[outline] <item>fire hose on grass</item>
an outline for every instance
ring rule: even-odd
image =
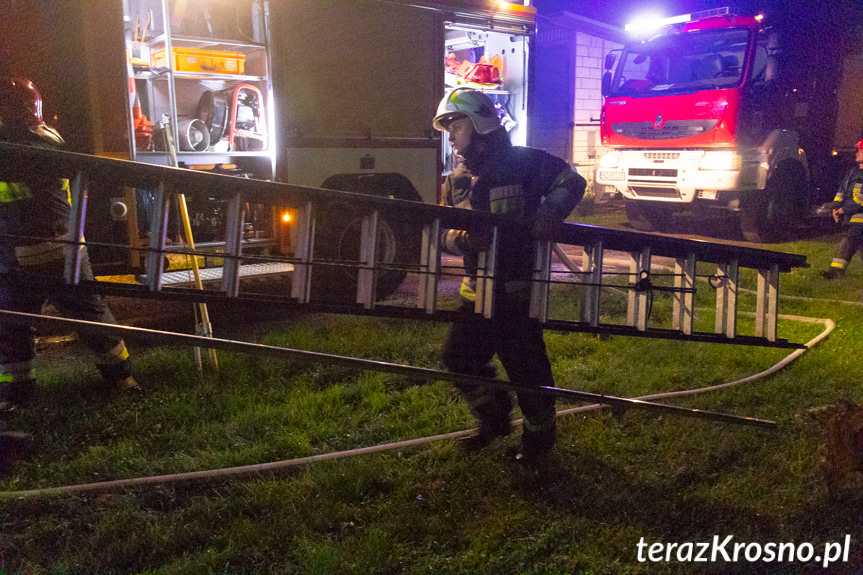
[[[0,310],[0,315],[14,317],[27,322],[62,322],[72,327],[84,325],[118,333],[129,339],[140,339],[164,344],[171,342],[257,354],[311,362],[325,361],[356,368],[382,371],[427,380],[442,380],[498,385],[513,389],[521,387],[508,381],[472,377],[438,370],[273,346],[168,332]],[[0,499],[19,499],[132,488],[147,485],[160,485],[191,481],[252,477],[284,471],[308,463],[404,448],[441,440],[458,438],[474,431],[470,429],[455,432],[287,460],[216,469],[150,476],[31,490],[0,492]],[[610,405],[644,409],[717,421],[743,424],[765,429],[776,429],[776,423],[772,421],[731,415],[654,403],[646,399],[705,392],[753,380],[773,373],[825,338],[836,327],[832,320],[782,316],[786,319],[824,323],[825,330],[801,349],[795,351],[771,368],[760,373],[734,382],[699,389],[665,393],[630,399],[559,388],[528,388],[539,392],[550,393],[558,397],[596,402],[586,406],[558,411],[559,415],[596,409]]]

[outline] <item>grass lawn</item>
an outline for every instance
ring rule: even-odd
[[[0,573],[140,573],[453,574],[820,573],[826,553],[835,559],[829,573],[858,573],[863,567],[863,477],[858,471],[828,477],[823,466],[825,434],[834,411],[822,407],[861,402],[863,306],[858,306],[863,264],[854,261],[845,279],[828,282],[817,274],[831,261],[837,234],[771,246],[775,250],[806,254],[811,267],[783,275],[781,313],[797,317],[780,320],[779,336],[803,344],[819,335],[825,326],[798,318],[831,318],[837,325],[831,335],[780,371],[766,378],[707,393],[662,400],[676,405],[777,420],[777,432],[641,411],[593,410],[561,415],[556,456],[530,468],[513,461],[520,429],[479,455],[463,456],[453,438],[286,467],[276,473],[22,499],[0,498]],[[142,399],[108,398],[95,391],[96,371],[87,363],[42,362],[37,402],[2,425],[36,434],[37,453],[0,482],[1,491],[23,490],[295,459],[461,431],[474,425],[466,406],[446,382],[421,384],[391,375],[221,353],[219,373],[198,374],[191,350],[172,348],[134,349],[136,374],[148,390]],[[545,336],[558,386],[630,397],[728,383],[767,369],[787,355],[789,350],[548,332]],[[261,343],[437,368],[446,325],[349,316],[297,315],[258,336]],[[714,562],[695,562],[700,545],[732,536]],[[600,214],[582,220],[599,225],[619,225],[621,214]],[[793,561],[768,560],[769,552],[794,543]],[[668,314],[669,302],[657,297],[653,314]],[[754,299],[742,296],[741,309],[754,308]],[[743,275],[742,285],[752,287],[755,279]],[[559,401],[561,411],[577,406]]]

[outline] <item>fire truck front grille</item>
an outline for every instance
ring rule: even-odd
[[[670,120],[665,122],[658,128],[650,121],[638,122],[611,123],[611,130],[621,136],[646,140],[662,140],[697,136],[714,128],[718,122],[714,118],[705,120]]]
[[[672,187],[658,187],[636,186],[630,186],[630,190],[634,192],[638,197],[671,198],[679,199],[680,195],[677,189]]]
[[[677,169],[657,168],[631,168],[627,171],[630,178],[635,177],[653,177],[676,178],[678,173]]]

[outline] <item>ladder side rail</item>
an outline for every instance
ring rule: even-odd
[[[726,312],[727,316],[725,324],[725,335],[729,338],[734,338],[736,334],[737,322],[737,315],[739,268],[737,260],[731,259],[726,266],[726,270],[728,279],[727,284],[727,297]]]
[[[653,257],[677,257],[693,252],[699,262],[718,264],[733,258],[738,260],[740,266],[756,269],[765,265],[775,263],[779,265],[781,271],[790,271],[793,267],[806,267],[806,256],[743,246],[729,245],[724,243],[694,240],[636,232],[627,230],[619,230],[575,223],[566,223],[556,241],[575,244],[586,243],[601,239],[606,245],[606,249],[624,252],[637,252],[645,245],[650,245]]]
[[[640,331],[646,331],[650,310],[650,301],[653,296],[652,290],[649,287],[646,289],[637,289],[636,293],[639,300],[637,320],[636,328]],[[649,245],[643,248],[640,254],[640,276],[647,280],[648,287],[650,285],[651,257],[651,249]]]
[[[727,306],[727,285],[726,287],[727,277],[725,263],[717,264],[716,278],[717,284],[715,291],[715,313],[714,332],[720,334],[725,332],[727,316],[726,312]]]
[[[530,303],[530,316],[537,319],[541,322],[547,321],[548,317],[548,304],[551,275],[551,242],[544,240],[538,240],[534,242],[535,258],[534,270],[532,276]]]
[[[694,253],[690,253],[685,256],[676,258],[674,266],[674,281],[673,285],[675,289],[672,296],[673,306],[672,328],[690,336],[693,330],[694,312],[694,294],[696,258]]]
[[[440,218],[436,217],[423,225],[420,264],[419,288],[417,306],[429,314],[433,314],[436,308],[437,298],[437,291],[440,274],[441,252],[439,244],[440,228]]]
[[[313,263],[315,220],[312,200],[308,200],[297,208],[295,220],[297,224],[296,232],[297,238],[297,245],[295,251],[296,262],[294,268],[291,286],[291,296],[296,299],[298,303],[309,303],[311,299],[311,282]]]
[[[238,191],[233,193],[228,202],[226,216],[225,257],[223,261],[222,291],[229,297],[237,297],[239,293],[239,271],[244,225],[245,212],[242,201],[241,193]]]
[[[494,281],[498,235],[498,226],[494,225],[491,231],[491,239],[487,250],[478,254],[478,264],[476,284],[476,290],[475,313],[480,314],[487,319],[491,319],[493,314],[494,294]]]
[[[778,317],[779,273],[778,266],[775,264],[771,266],[768,278],[767,303],[766,331],[765,336],[768,341],[773,342],[777,340]]]
[[[73,243],[67,244],[64,249],[64,282],[76,285],[80,284],[81,267],[85,246],[84,230],[86,218],[86,211],[88,196],[87,177],[86,173],[79,169],[69,180],[69,189],[71,206],[68,224],[69,238]]]
[[[639,331],[645,331],[647,327],[648,303],[649,294],[647,290],[639,289],[640,281],[646,272],[649,279],[650,265],[650,247],[646,246],[637,252],[630,252],[630,271],[629,278],[630,284],[627,298],[628,302],[627,309],[627,325],[635,328]]]
[[[679,257],[674,259],[674,263],[673,272],[674,276],[673,281],[673,288],[676,290],[672,292],[672,329],[683,332],[682,327],[685,315],[684,310],[683,293],[680,291],[684,283],[683,274],[685,267],[685,260]]]
[[[716,291],[716,300],[715,333],[722,334],[732,339],[736,333],[736,325],[738,278],[738,263],[734,259],[719,265],[717,269],[717,275],[719,282]]]
[[[161,290],[161,280],[164,269],[164,262],[168,223],[169,207],[169,197],[165,189],[164,181],[159,181],[153,190],[153,200],[149,234],[149,248],[146,258],[146,274],[149,291],[156,292]]]
[[[629,257],[629,269],[630,273],[628,277],[630,288],[627,293],[627,314],[626,325],[632,327],[636,325],[638,313],[638,305],[640,302],[633,287],[638,280],[640,269],[640,264],[637,252],[630,252]]]
[[[770,341],[775,341],[777,333],[778,301],[778,289],[779,273],[778,266],[774,264],[768,268],[758,269],[756,301],[756,322],[755,333],[756,337],[763,337]]]
[[[379,213],[377,209],[373,209],[370,213],[365,214],[362,218],[360,245],[360,260],[357,278],[356,303],[362,304],[365,309],[373,309],[376,297],[376,264],[375,259],[377,232]]]
[[[696,272],[697,266],[697,259],[694,253],[688,254],[684,271],[684,281],[682,287],[686,290],[683,295],[683,307],[685,315],[682,324],[681,329],[685,335],[691,335],[694,330]]]
[[[128,245],[129,252],[127,256],[127,262],[131,268],[141,268],[144,260],[142,249],[146,247],[146,242],[141,237],[139,226],[137,198],[137,188],[127,182],[124,182],[123,191],[123,199],[128,209],[126,216],[127,221]]]
[[[769,269],[763,268],[757,269],[756,298],[755,327],[755,337],[763,337],[766,332],[767,308],[767,289]]]
[[[588,323],[594,327],[598,327],[600,315],[600,302],[604,256],[603,242],[601,240],[583,245],[582,269],[588,271],[588,285],[581,287],[581,299],[580,320]]]

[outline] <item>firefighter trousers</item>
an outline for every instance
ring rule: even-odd
[[[853,257],[857,251],[863,248],[863,224],[855,223],[849,224],[846,232],[838,246],[834,257],[831,263],[831,267],[845,270]]]
[[[450,371],[471,375],[493,377],[495,369],[489,364],[496,353],[511,382],[531,386],[553,386],[554,382],[550,363],[543,338],[543,331],[537,320],[529,317],[529,301],[515,303],[505,302],[495,306],[494,319],[484,322],[452,323],[443,351],[443,362]],[[486,426],[501,433],[503,424],[509,425],[509,416],[512,406],[509,392],[505,388],[463,384],[455,386],[465,398],[481,426]],[[554,426],[555,398],[549,394],[519,391],[516,395],[525,419],[525,428],[534,431],[550,430]],[[461,309],[466,313],[473,312],[473,302],[464,302]]]
[[[116,323],[114,316],[100,295],[62,288],[60,280],[63,276],[64,259],[55,259],[35,265],[21,266],[15,257],[7,251],[0,258],[0,309],[36,314],[41,313],[42,305],[46,302],[50,303],[64,316],[93,322]],[[35,341],[33,328],[25,324],[9,321],[0,321],[0,382],[25,382],[33,379],[31,363],[35,356]],[[94,330],[80,329],[79,333],[82,343],[96,355],[97,363],[103,374],[111,379],[121,379],[131,373],[126,348],[122,338]],[[80,276],[82,281],[93,280],[93,273],[85,248],[81,260]],[[28,276],[37,280],[22,286],[19,278]],[[56,280],[56,283],[37,281],[43,279]]]

